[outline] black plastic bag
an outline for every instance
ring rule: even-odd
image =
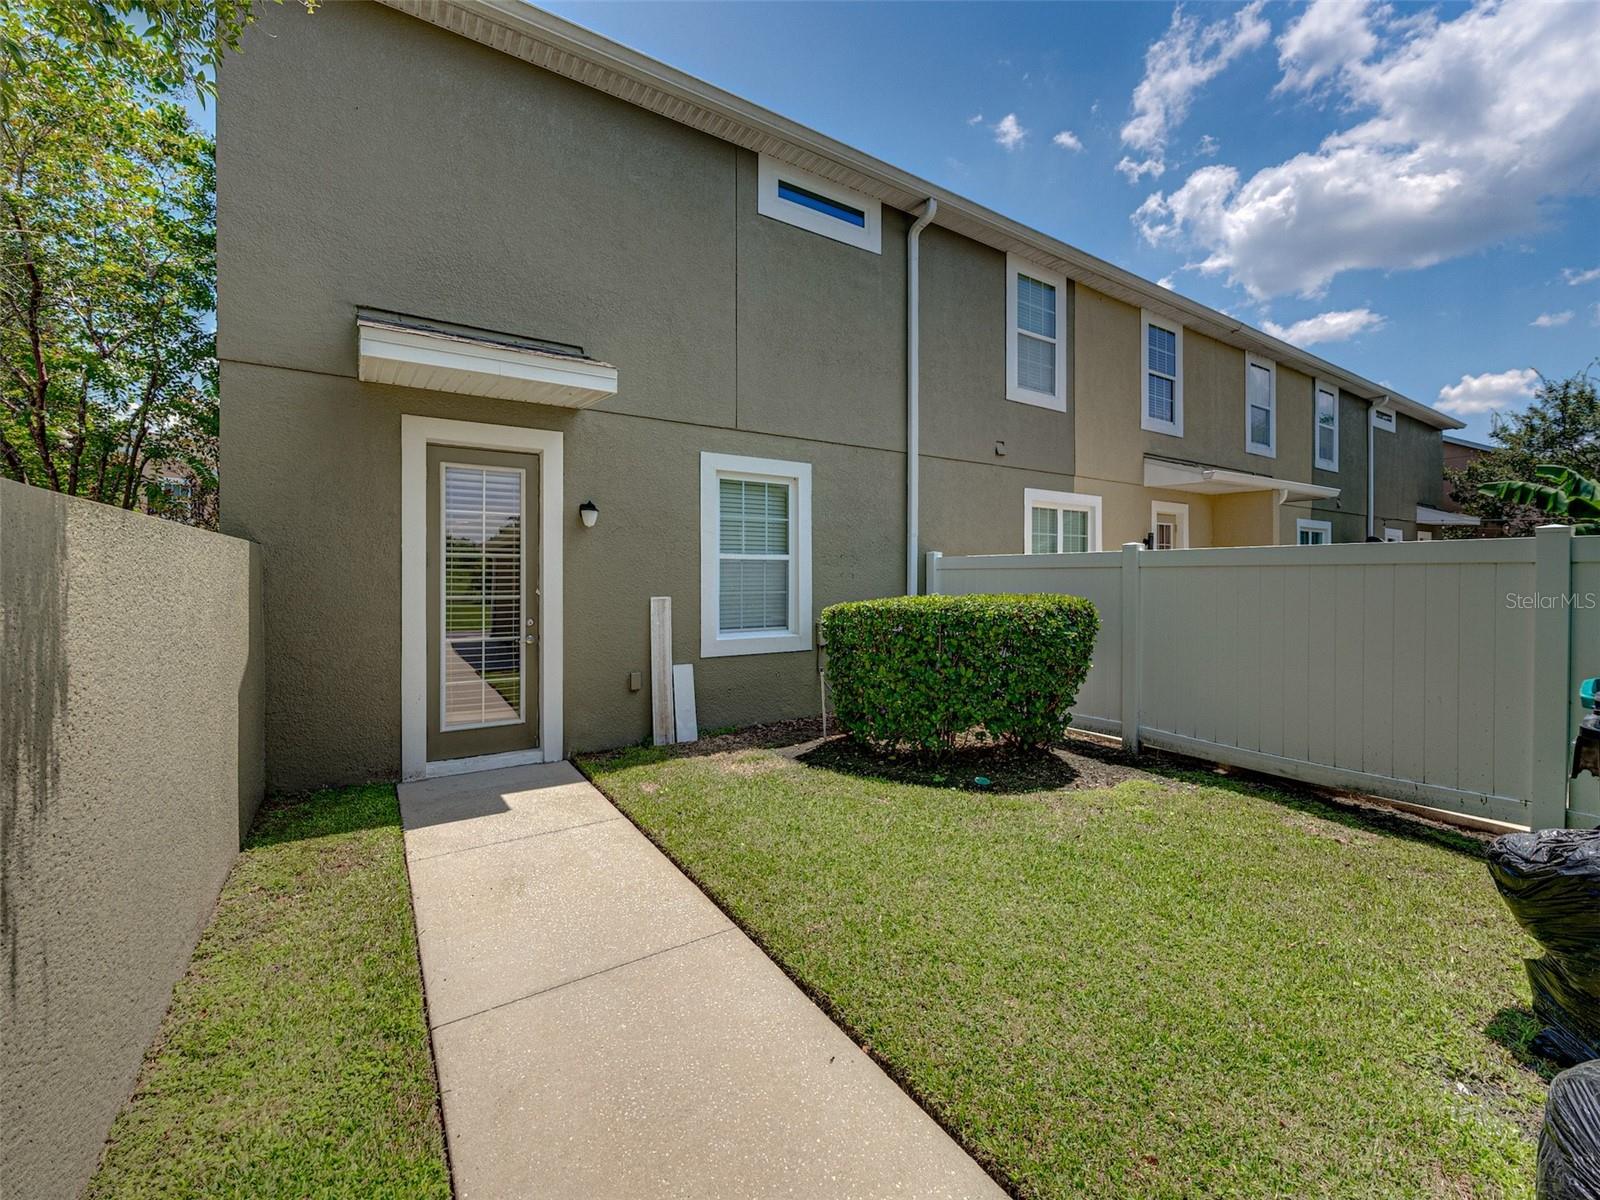
[[[1493,842],[1487,854],[1490,873],[1515,920],[1548,951],[1542,958],[1526,960],[1535,1015],[1546,1027],[1535,1047],[1560,1062],[1573,1063],[1600,1058],[1600,830],[1546,830],[1506,835]]]
[[[1537,1200],[1600,1200],[1600,1059],[1565,1070],[1550,1085],[1537,1158]]]

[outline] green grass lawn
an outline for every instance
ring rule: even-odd
[[[373,785],[320,793],[261,813],[145,1063],[133,1096],[115,1123],[88,1197],[450,1197],[450,1190],[422,997],[397,801],[392,785]]]
[[[1485,872],[1478,843],[1200,774],[1141,775],[1106,790],[994,794],[887,781],[810,766],[758,748],[690,757],[645,747],[585,760],[583,768],[981,1160],[1027,1197],[1531,1197],[1536,1132],[1546,1084],[1524,1049],[1534,1031],[1520,956],[1534,949],[1508,917]]]

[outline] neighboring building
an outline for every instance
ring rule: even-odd
[[[324,6],[315,16],[269,6],[223,69],[219,118],[219,307],[225,531],[258,540],[265,549],[271,787],[435,771],[456,760],[516,761],[634,740],[649,730],[649,597],[673,598],[675,661],[694,664],[703,726],[795,715],[817,709],[813,619],[825,604],[914,588],[923,552],[1091,551],[1145,538],[1167,548],[1415,537],[1420,507],[1442,503],[1441,431],[1460,422],[886,164],[515,0],[397,0]]]
[[[1493,452],[1494,448],[1486,444],[1471,440],[1454,433],[1444,433],[1442,437],[1444,471],[1459,471]],[[1456,526],[1477,528],[1479,536],[1500,536],[1502,532],[1497,523],[1482,525],[1479,518],[1465,514],[1460,504],[1452,497],[1450,485],[1447,479],[1442,488],[1439,507],[1442,515],[1436,527]]]

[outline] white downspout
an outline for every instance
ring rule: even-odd
[[[1375,534],[1375,455],[1374,418],[1375,410],[1388,397],[1375,397],[1368,400],[1368,413],[1366,425],[1367,447],[1367,469],[1366,536],[1370,540]]]
[[[908,236],[907,278],[908,282],[907,333],[907,450],[906,595],[918,595],[919,555],[919,284],[919,247],[921,232],[933,219],[937,211],[937,201],[930,197],[922,207],[921,214],[911,227]]]

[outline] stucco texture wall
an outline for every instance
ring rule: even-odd
[[[0,1194],[40,1200],[78,1195],[96,1164],[105,1133],[123,1101],[210,912],[263,788],[260,556],[247,542],[0,480],[0,847],[0,924],[5,978],[0,1000]]]
[[[649,732],[648,691],[628,691],[629,672],[648,672],[648,599],[674,598],[674,661],[694,663],[701,727],[816,711],[816,658],[806,653],[700,659],[699,452],[717,451],[813,464],[813,606],[901,590],[904,564],[905,214],[885,209],[882,254],[869,254],[758,214],[756,156],[388,9],[356,3],[327,6],[310,19],[296,7],[269,8],[222,71],[219,134],[223,528],[261,543],[267,564],[269,789],[394,776],[400,743],[400,416],[405,413],[560,431],[565,447],[565,750],[624,744]],[[356,380],[355,308],[363,305],[576,344],[619,369],[619,393],[585,412],[364,384]],[[590,499],[602,510],[593,531],[579,525],[575,508]]]

